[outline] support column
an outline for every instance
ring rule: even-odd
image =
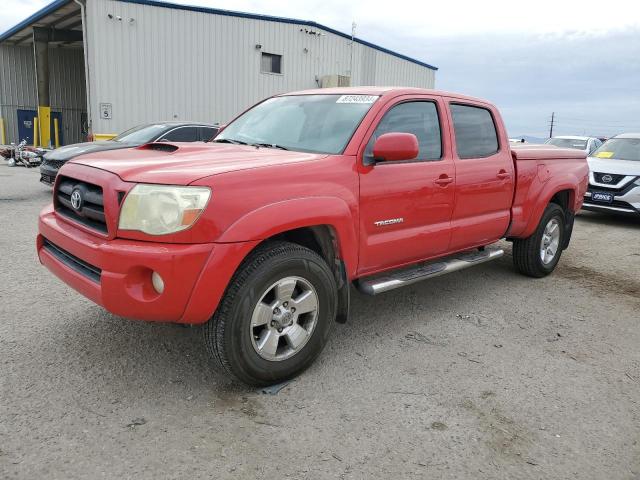
[[[50,147],[50,133],[51,129],[50,124],[51,120],[50,116],[51,112],[50,103],[49,80],[49,61],[48,40],[39,35],[35,28],[33,33],[34,51],[37,90],[38,110],[39,138],[38,142],[40,146],[46,147]]]

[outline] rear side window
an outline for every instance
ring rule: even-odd
[[[462,159],[469,158],[478,158],[491,156],[498,151],[498,141],[496,128],[490,111],[484,108],[466,105],[455,104],[451,104],[450,107],[452,114],[458,157]]]
[[[198,131],[196,127],[179,127],[169,132],[161,137],[158,141],[181,142],[193,142],[198,141]]]
[[[410,102],[402,103],[393,107],[385,114],[368,143],[365,152],[365,157],[372,158],[374,142],[380,136],[387,133],[412,133],[417,137],[419,148],[419,153],[416,160],[437,160],[441,158],[442,146],[439,119],[436,105],[432,102],[422,101],[420,102]]]
[[[217,128],[207,127],[200,127],[200,140],[206,142],[207,142],[213,139],[217,134],[218,130]]]

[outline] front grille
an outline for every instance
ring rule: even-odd
[[[56,245],[45,238],[43,242],[43,249],[44,249],[56,258],[62,263],[78,273],[97,283],[100,283],[101,273],[101,269],[90,264],[82,260]]]
[[[76,222],[103,233],[108,233],[104,210],[103,191],[100,186],[72,178],[64,176],[60,178],[56,191],[54,195],[56,212]],[[79,203],[75,208],[72,202],[72,196],[76,191],[80,199]]]
[[[51,167],[51,168],[55,169],[59,169],[67,162],[63,160],[50,160],[44,159],[42,163],[42,165]]]
[[[625,177],[625,175],[594,172],[594,177],[597,183],[616,185]],[[603,177],[607,177],[604,180]]]

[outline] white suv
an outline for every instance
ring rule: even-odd
[[[632,214],[640,214],[640,133],[618,135],[608,140],[591,155],[588,159],[590,171],[589,187],[585,195],[583,208],[587,210]]]

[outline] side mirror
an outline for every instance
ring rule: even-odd
[[[373,158],[377,161],[398,161],[415,159],[418,155],[419,151],[419,147],[417,138],[414,134],[393,132],[384,134],[377,138],[374,144],[373,151]]]

